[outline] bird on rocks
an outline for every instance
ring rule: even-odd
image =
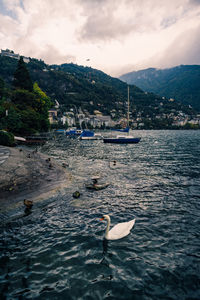
[[[52,169],[53,167],[52,163],[49,163],[49,169]]]
[[[81,194],[80,193],[79,191],[75,191],[73,194],[74,199],[75,198],[79,198]]]
[[[33,201],[25,199],[24,200],[24,204],[27,208],[31,209],[33,205]]]

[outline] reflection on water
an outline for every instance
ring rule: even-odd
[[[64,136],[58,136],[43,147],[42,151],[52,156],[70,172],[72,181],[65,191],[34,205],[30,211],[16,209],[16,218],[9,219],[9,212],[1,226],[0,253],[0,292],[3,299],[193,299],[200,299],[199,280],[199,236],[200,232],[199,199],[200,135],[199,131],[137,131],[137,136],[142,136],[141,143],[133,145],[120,145],[104,144],[100,141],[81,141],[74,139],[68,139]],[[102,214],[110,214],[114,224],[133,218],[137,218],[137,223],[129,235],[121,240],[111,241],[104,240],[105,225],[98,221]],[[85,185],[95,175],[100,176],[102,181],[111,183],[106,189],[99,191],[86,190]],[[73,198],[73,194],[77,189],[81,194],[79,198]],[[116,159],[116,166],[111,164]]]
[[[107,241],[104,237],[103,242],[103,255],[106,255],[108,248],[108,239]]]

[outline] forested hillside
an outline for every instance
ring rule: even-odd
[[[95,110],[99,110],[104,114],[110,114],[110,111],[114,109],[118,112],[117,117],[124,114],[127,109],[126,100],[127,102],[127,84],[120,80],[107,75],[101,71],[87,67],[79,66],[75,64],[48,65],[43,61],[35,59],[30,59],[30,63],[26,64],[33,82],[37,82],[41,89],[50,97],[52,101],[57,100],[62,106],[63,111],[75,105],[84,109],[87,109],[91,114]],[[159,113],[158,108],[160,101],[164,102],[161,110],[166,109],[166,113],[171,109],[179,110],[181,109],[188,114],[188,107],[183,106],[178,103],[172,103],[152,93],[144,93],[141,89],[134,85],[130,85],[130,96],[131,108],[134,116],[134,111],[140,112],[142,116]],[[11,85],[13,79],[13,75],[17,66],[17,60],[9,57],[0,56],[0,77],[4,80],[7,85]]]
[[[157,69],[151,68],[134,72],[126,73],[119,78],[129,84],[135,84],[143,90],[148,92],[152,92],[169,98],[173,98],[187,105],[191,105],[196,110],[200,111],[200,65],[182,65],[173,68],[165,69]]]
[[[102,113],[109,114],[112,109],[120,110],[124,111],[124,104],[127,99],[127,85],[118,79],[111,77],[100,71],[88,67],[84,67],[72,64],[66,64],[59,66],[55,65],[51,66],[47,65],[41,60],[31,59],[27,66],[33,82],[38,82],[38,84],[52,100],[57,100],[62,106],[63,110],[67,109],[73,105],[80,106],[84,109],[86,109],[91,113],[96,109],[100,109]],[[17,60],[7,57],[0,56],[0,75],[5,82],[9,85],[12,83],[13,75],[17,65]],[[135,101],[139,101],[141,97],[148,100],[149,97],[141,90],[132,85],[131,89],[132,93],[136,96]]]

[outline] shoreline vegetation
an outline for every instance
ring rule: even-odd
[[[7,147],[3,146],[6,151],[9,152],[9,156],[5,160],[0,166],[0,214],[12,208],[19,206],[23,206],[24,199],[36,201],[41,200],[44,198],[52,195],[68,185],[70,181],[70,174],[52,158],[45,155],[34,150],[33,151],[20,148]]]

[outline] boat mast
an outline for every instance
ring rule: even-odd
[[[128,88],[128,106],[127,119],[127,127],[129,127],[129,85],[127,86]]]

